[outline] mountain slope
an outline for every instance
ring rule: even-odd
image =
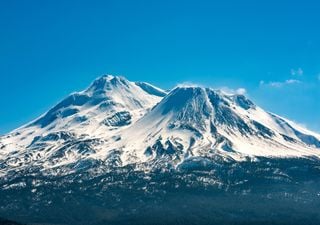
[[[123,129],[133,123],[143,115],[163,97],[166,93],[160,89],[146,83],[137,85],[135,82],[131,82],[122,77],[107,75],[97,79],[84,91],[71,94],[43,115],[26,125],[0,138],[0,161],[3,165],[4,169],[0,169],[0,173],[8,173],[7,169],[12,170],[35,166],[42,168],[49,168],[61,165],[73,163],[81,159],[86,158],[96,152],[98,148],[118,131]]]
[[[199,87],[177,87],[168,94],[162,90],[147,83],[141,82],[131,82],[122,77],[116,77],[108,75],[98,78],[84,91],[72,94],[58,104],[36,120],[0,138],[0,177],[18,172],[23,173],[30,170],[51,174],[61,174],[73,173],[94,167],[106,169],[113,167],[122,167],[128,165],[134,165],[139,169],[144,170],[165,164],[177,167],[193,159],[212,159],[218,156],[228,160],[253,160],[257,157],[278,157],[282,158],[309,157],[320,157],[320,135],[308,131],[281,117],[263,110],[243,95],[229,95],[217,90]]]
[[[86,90],[72,94],[37,119],[0,138],[0,216],[29,224],[72,224],[76,225],[121,224],[204,224],[308,224],[319,224],[320,146],[320,135],[300,127],[286,119],[263,110],[243,95],[229,95],[217,90],[199,87],[178,87],[167,93],[158,88],[144,82],[131,82],[122,77],[104,76],[94,81]]]
[[[313,133],[302,129],[293,123],[276,115],[266,112],[254,104],[243,95],[228,95],[221,92],[206,88],[194,87],[178,87],[168,94],[159,104],[133,125],[124,131],[125,136],[124,140],[128,155],[133,152],[137,152],[136,157],[141,159],[148,160],[165,156],[169,156],[179,162],[191,156],[199,156],[206,157],[218,154],[238,160],[248,156],[283,157],[297,157],[320,156],[320,146],[319,135]]]

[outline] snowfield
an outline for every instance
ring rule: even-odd
[[[110,165],[120,167],[128,165],[137,165],[138,169],[147,171],[164,161],[177,168],[185,162],[194,159],[204,158],[209,159],[218,155],[227,160],[231,159],[236,161],[253,160],[257,157],[284,158],[320,158],[320,135],[305,129],[284,118],[264,110],[242,95],[235,94],[231,95],[218,90],[194,86],[176,87],[168,93],[150,84],[143,82],[131,82],[123,77],[107,75],[95,80],[86,90],[71,94],[40,117],[0,138],[0,177],[4,177],[16,172],[23,172],[35,168],[42,173],[50,173],[62,175],[74,172],[91,162],[99,162],[108,167]]]

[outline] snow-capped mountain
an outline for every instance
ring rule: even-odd
[[[154,224],[156,220],[161,224],[188,224],[191,220],[195,224],[248,224],[242,221],[252,221],[253,225],[265,220],[267,225],[285,218],[292,224],[303,224],[311,218],[313,224],[319,224],[320,219],[318,215],[320,174],[320,135],[307,130],[286,119],[263,110],[243,95],[230,95],[218,90],[193,86],[178,86],[168,93],[147,83],[141,82],[131,82],[122,77],[112,76],[102,76],[94,81],[86,90],[70,95],[40,117],[0,138],[0,216],[28,224],[72,224],[77,225],[124,224]]]
[[[142,116],[164,96],[166,92],[147,83],[141,82],[131,82],[124,78],[119,76],[106,75],[96,79],[85,91],[73,93],[60,102],[43,115],[31,122],[23,126],[0,138],[0,161],[2,166],[0,170],[0,175],[11,170],[16,170],[20,168],[31,167],[35,165],[45,168],[49,168],[72,163],[80,159],[88,157],[95,153],[116,133],[132,124]]]
[[[134,165],[143,170],[151,168],[161,161],[178,168],[193,159],[212,158],[218,155],[224,158],[240,161],[249,159],[253,160],[259,156],[276,158],[320,157],[320,135],[302,128],[290,121],[274,114],[265,111],[244,96],[235,94],[231,95],[218,90],[207,88],[188,86],[177,87],[168,93],[152,85],[142,82],[131,82],[122,77],[108,75],[98,78],[84,91],[71,94],[39,118],[23,126],[0,138],[0,178],[14,173],[37,170],[42,173],[62,174],[75,172],[80,168],[89,167],[93,164],[105,167],[113,166],[120,167],[128,165]]]
[[[165,155],[170,156],[180,162],[187,158],[194,156],[207,157],[218,154],[238,160],[248,156],[287,157],[320,156],[320,139],[319,135],[306,130],[285,119],[261,109],[243,95],[229,95],[222,92],[207,88],[195,87],[177,87],[172,91],[155,107],[137,122],[123,132],[125,143],[121,143],[127,150],[127,154],[134,152],[137,158],[147,160],[151,158],[161,157]]]

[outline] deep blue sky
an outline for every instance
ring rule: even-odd
[[[0,2],[0,122],[0,133],[4,133],[38,116],[71,92],[84,89],[93,79],[103,74],[123,75],[132,80],[147,81],[166,89],[182,82],[191,82],[213,87],[221,87],[232,89],[245,88],[249,97],[266,109],[287,117],[319,132],[320,128],[320,5],[319,1],[289,1],[284,0],[254,1],[173,1],[160,0],[130,1],[115,0],[111,1],[19,1],[11,0]]]

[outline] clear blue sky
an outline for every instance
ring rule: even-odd
[[[287,117],[319,132],[320,126],[320,1],[291,1],[287,0],[251,1],[200,1],[148,0],[124,1],[120,0],[108,1],[35,1],[0,1],[0,133],[4,133],[38,116],[71,92],[84,89],[93,79],[103,74],[123,75],[132,80],[147,81],[166,89],[182,82],[192,82],[214,87],[226,87],[230,89],[245,88],[249,97],[266,109]]]

